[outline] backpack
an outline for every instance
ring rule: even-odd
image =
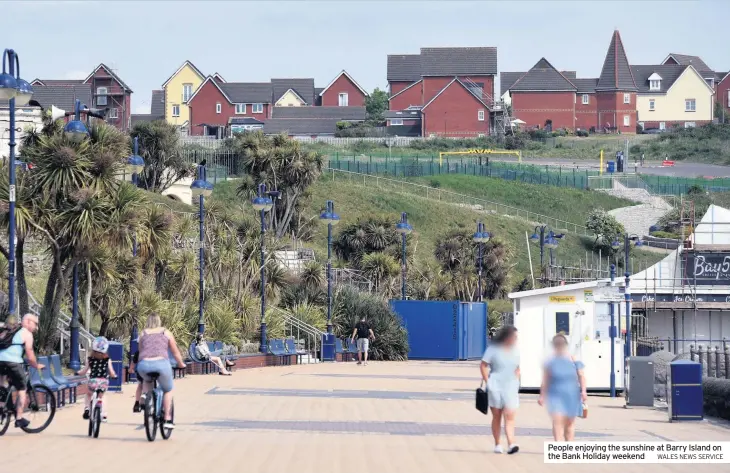
[[[0,326],[0,350],[5,350],[9,348],[14,345],[13,340],[14,336],[23,328],[19,323],[14,325],[10,325]]]

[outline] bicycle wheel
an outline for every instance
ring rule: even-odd
[[[54,418],[56,409],[56,401],[55,396],[51,390],[45,386],[39,385],[34,385],[27,393],[27,406],[24,410],[25,417],[30,421],[29,426],[21,428],[27,433],[40,433],[48,427]]]
[[[174,429],[166,428],[164,427],[165,419],[164,411],[160,421],[160,431],[162,438],[166,440],[170,438]],[[174,400],[171,406],[171,420],[174,424]]]
[[[151,442],[155,440],[157,430],[156,407],[156,396],[154,391],[147,393],[144,409],[144,423],[147,439]]]
[[[91,417],[91,420],[93,428],[93,438],[98,438],[100,430],[100,426],[102,422],[102,417],[101,406],[97,405],[94,409],[93,414]]]
[[[8,429],[10,423],[11,413],[10,408],[9,410],[7,406],[0,410],[0,436],[4,435]]]

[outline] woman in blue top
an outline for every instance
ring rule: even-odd
[[[587,397],[583,363],[573,359],[568,350],[568,339],[561,333],[554,336],[552,342],[555,351],[553,357],[545,364],[543,380],[541,387],[539,403],[542,407],[547,401],[547,408],[553,423],[553,433],[555,441],[573,441],[575,434],[575,417],[582,415],[582,406]]]
[[[519,448],[515,441],[514,429],[516,411],[519,405],[519,363],[519,353],[516,346],[517,340],[517,329],[512,326],[505,326],[492,338],[492,342],[484,354],[480,368],[482,376],[487,385],[489,405],[493,416],[491,426],[495,444],[494,453],[503,453],[500,441],[503,418],[505,431],[508,443],[508,454],[518,453]]]

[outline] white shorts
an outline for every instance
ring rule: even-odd
[[[367,353],[369,349],[369,339],[367,338],[359,338],[357,341],[357,348],[359,352]]]

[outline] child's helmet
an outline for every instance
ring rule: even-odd
[[[92,349],[93,351],[105,354],[108,352],[109,345],[109,341],[104,337],[96,337],[92,343]]]

